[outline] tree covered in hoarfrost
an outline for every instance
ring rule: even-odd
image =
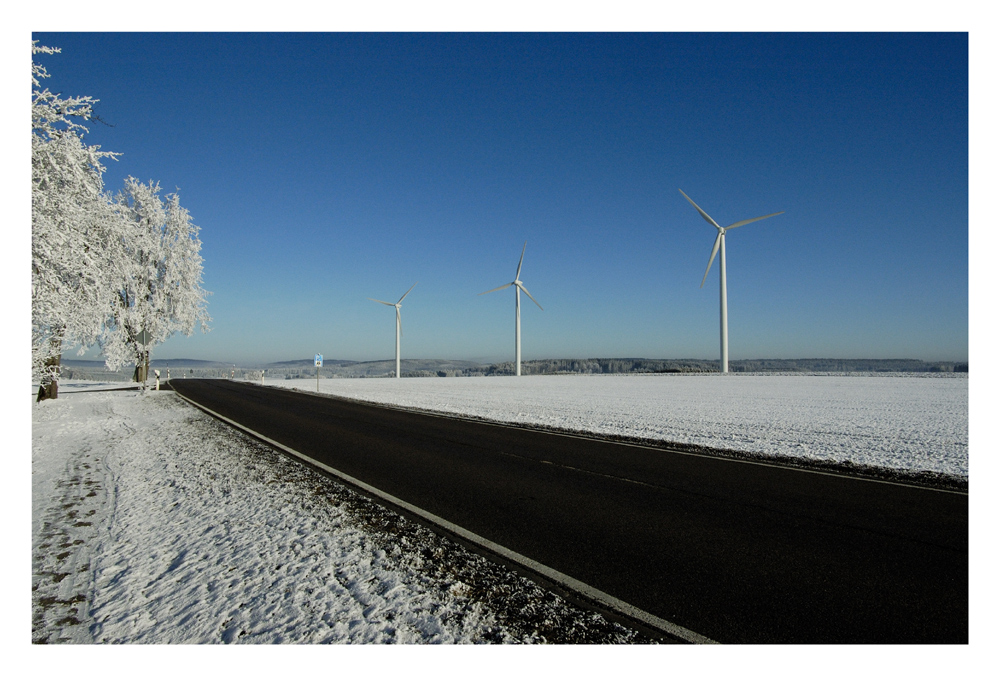
[[[180,205],[178,194],[172,194],[161,199],[159,184],[144,184],[129,176],[123,190],[115,197],[115,207],[125,226],[122,239],[129,264],[114,281],[115,303],[99,339],[109,369],[117,369],[127,364],[142,363],[145,349],[136,338],[143,330],[149,335],[151,344],[160,343],[176,331],[190,336],[197,325],[206,331],[209,318],[206,307],[207,292],[201,287],[202,273],[201,243],[198,237],[199,228],[192,223],[189,212]]]
[[[65,346],[94,344],[101,330],[112,298],[108,281],[113,268],[122,266],[117,235],[119,219],[103,189],[103,159],[116,156],[82,141],[86,128],[77,121],[90,119],[95,100],[88,97],[65,98],[41,88],[40,81],[49,76],[44,67],[32,61],[32,368],[34,376],[52,378],[56,361]],[[57,49],[39,46],[33,42],[32,53],[58,53]]]
[[[142,349],[136,343],[137,334],[145,328],[155,345],[177,330],[189,335],[198,324],[207,329],[206,293],[201,287],[202,262],[197,228],[175,194],[161,200],[156,184],[143,185],[130,176],[123,191],[114,197],[104,190],[102,161],[118,155],[84,143],[85,121],[91,119],[96,100],[89,97],[64,98],[41,87],[40,81],[50,75],[32,60],[32,372],[44,382],[57,376],[59,355],[67,348],[101,345],[109,369],[117,369],[142,357]],[[32,54],[54,54],[60,50],[32,43]]]

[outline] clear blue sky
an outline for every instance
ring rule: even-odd
[[[718,261],[700,289],[715,233],[677,191],[682,189],[722,225],[780,210],[785,214],[731,231],[727,237],[730,358],[856,357],[966,360],[969,340],[968,39],[965,33],[779,33],[461,34],[33,33],[33,38],[63,54],[37,57],[53,75],[45,84],[55,92],[99,98],[97,112],[110,126],[94,124],[88,140],[124,156],[108,165],[106,184],[117,191],[128,174],[175,191],[201,228],[212,332],[171,339],[153,352],[157,358],[197,358],[245,363],[307,358],[370,360],[393,358],[394,311],[366,298],[394,301],[418,281],[403,305],[403,358],[513,359],[514,291],[476,295],[513,280],[522,245],[528,241],[521,278],[544,311],[522,297],[523,358],[582,357],[718,358]]]

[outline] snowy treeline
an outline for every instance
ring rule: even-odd
[[[161,196],[157,183],[143,183],[130,176],[121,191],[113,195],[104,188],[102,162],[119,156],[84,142],[85,122],[92,120],[95,99],[88,97],[65,98],[41,87],[41,81],[50,76],[34,55],[59,53],[58,49],[32,44],[32,376],[46,382],[57,376],[59,357],[64,350],[100,345],[110,370],[140,363],[144,353],[137,336],[145,330],[151,347],[178,330],[189,336],[198,324],[207,331],[206,291],[201,288],[202,262],[198,230],[175,194]]]
[[[968,372],[968,364],[964,362],[929,362],[913,359],[763,359],[759,360],[732,360],[729,365],[731,372]],[[717,372],[720,368],[717,360],[676,359],[662,360],[638,358],[595,358],[591,359],[550,359],[522,361],[522,374],[584,373],[588,374]],[[513,361],[464,369],[461,375],[508,375],[514,372]]]
[[[848,373],[853,372],[968,372],[967,362],[928,362],[912,359],[768,359],[764,360],[736,360],[730,362],[730,370],[735,373],[800,372]],[[719,372],[718,360],[622,358],[590,358],[586,359],[546,359],[522,361],[522,373],[526,375],[570,374],[714,373]],[[465,377],[514,375],[514,364],[510,361],[488,364],[478,364],[453,360],[405,360],[401,362],[402,377]],[[335,377],[349,378],[366,377],[389,377],[394,369],[394,362],[384,360],[369,362],[355,362],[343,361],[327,364],[321,369],[320,378]],[[266,365],[267,377],[291,379],[316,377],[315,367],[304,361]]]

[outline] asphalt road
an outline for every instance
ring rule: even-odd
[[[223,415],[385,492],[657,616],[719,642],[736,643],[968,643],[968,495],[964,494],[675,452],[401,411],[291,391],[218,380],[172,380],[173,389]]]

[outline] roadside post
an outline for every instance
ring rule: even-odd
[[[160,372],[157,368],[154,372],[156,380],[155,387],[156,391],[160,391]]]
[[[144,353],[142,359],[142,364],[137,368],[141,372],[136,375],[141,377],[141,391],[146,392],[146,381],[148,376],[149,364],[149,350],[144,348]],[[136,337],[137,342],[146,348],[152,337],[144,328]]]
[[[316,354],[314,360],[316,368],[317,388],[317,392],[319,392],[319,370],[322,365],[323,360],[323,356],[320,354]]]

